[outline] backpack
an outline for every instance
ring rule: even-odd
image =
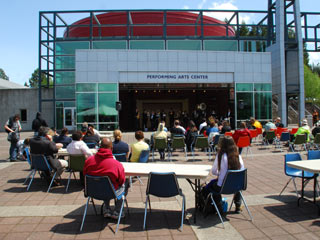
[[[13,124],[13,117],[10,117],[9,120],[9,124],[7,126],[10,128],[12,128]],[[10,133],[10,131],[5,128],[5,131],[8,133]]]

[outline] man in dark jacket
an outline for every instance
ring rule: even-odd
[[[34,137],[35,138],[30,139],[30,150],[31,154],[41,154],[45,155],[48,161],[52,168],[56,170],[58,176],[62,174],[64,168],[68,167],[68,162],[65,160],[55,158],[54,154],[58,152],[58,149],[64,146],[60,143],[56,143],[52,141],[52,137],[49,132],[53,130],[46,127],[40,127],[38,136]],[[47,179],[48,181],[50,177],[50,173],[46,172],[44,173],[43,173]]]
[[[40,112],[37,112],[36,117],[33,121],[32,124],[32,129],[34,130],[35,136],[37,136],[39,131],[39,129],[42,125],[44,127],[48,127],[48,126],[47,122],[43,119]]]
[[[108,176],[110,179],[118,195],[124,191],[126,191],[125,184],[125,173],[122,164],[113,157],[112,152],[113,147],[112,142],[109,138],[103,138],[101,142],[101,146],[96,155],[89,157],[85,162],[83,173],[84,175],[101,176]],[[105,209],[104,216],[113,218],[118,220],[120,208],[122,204],[122,200],[117,200],[115,208],[112,213],[110,206],[110,201],[104,201],[105,205]]]

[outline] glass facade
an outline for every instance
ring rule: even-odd
[[[142,49],[159,50],[164,50],[165,48],[165,41],[163,40],[148,40],[150,41],[144,40],[131,40],[130,43],[130,49]]]
[[[272,88],[271,84],[267,83],[236,83],[236,111],[237,127],[241,121],[246,121],[253,117],[260,121],[264,122],[272,119]]]
[[[200,40],[167,40],[167,49],[170,50],[202,50],[202,45]]]
[[[232,40],[227,41],[223,40],[204,40],[203,43],[203,49],[209,51],[238,51],[238,41]]]
[[[119,98],[118,93],[118,83],[76,83],[76,101],[77,123],[77,128],[80,129],[83,122],[87,122],[95,125],[98,130],[103,131],[108,131],[116,129],[118,126],[118,113],[116,109],[116,102]]]

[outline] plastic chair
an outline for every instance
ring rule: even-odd
[[[185,152],[186,160],[187,158],[187,151],[185,142],[184,137],[178,137],[174,136],[172,140],[171,146],[170,146],[168,150],[169,150],[169,159],[172,155],[173,150],[178,149],[183,149]]]
[[[217,152],[217,148],[219,141],[223,136],[224,138],[224,134],[218,134],[214,136],[214,139],[212,143],[210,144],[211,146],[212,152],[213,150],[216,154]]]
[[[305,134],[300,134],[296,135],[296,136],[293,142],[291,143],[289,143],[290,148],[292,151],[293,153],[295,150],[295,145],[301,145],[301,147],[303,147],[305,151],[307,151],[306,144],[306,138]]]
[[[280,149],[282,152],[281,143],[282,142],[286,142],[287,144],[290,140],[290,133],[288,132],[282,132],[280,136],[280,139],[277,138],[276,141],[276,147]]]
[[[97,213],[93,199],[102,200],[109,200],[113,199],[118,200],[123,199],[122,204],[120,210],[115,233],[117,233],[119,226],[124,205],[125,201],[127,205],[128,208],[128,206],[125,195],[125,191],[121,192],[118,196],[111,181],[108,176],[94,176],[86,175],[85,178],[85,191],[84,193],[85,197],[88,197],[84,212],[80,229],[80,231],[82,231],[85,219],[87,212],[89,201],[91,200],[92,203],[96,214],[98,214]],[[101,207],[101,212],[102,210],[103,204]]]
[[[264,143],[267,145],[271,144],[268,142],[272,140],[272,144],[274,143],[276,139],[276,135],[275,131],[271,130],[269,131],[267,131],[264,139]]]
[[[231,136],[232,138],[232,132],[225,132],[224,135],[227,136]]]
[[[237,144],[238,148],[246,148],[247,150],[246,155],[246,157],[249,151],[250,153],[252,158],[251,144],[250,141],[250,137],[248,136],[243,136],[239,138]]]
[[[182,207],[181,212],[182,210],[181,221],[181,230],[183,230],[183,226],[185,207],[185,197],[180,188],[175,174],[174,172],[162,173],[150,172],[148,178],[148,183],[146,191],[146,196],[145,209],[144,218],[143,229],[145,229],[146,223],[147,212],[148,204],[149,202],[150,211],[151,213],[151,209],[150,196],[151,195],[164,198],[173,197],[179,195],[182,197]]]
[[[113,152],[113,155],[116,159],[117,160],[120,162],[127,162],[127,158],[126,157],[127,153],[122,153],[114,154]]]
[[[50,190],[57,173],[50,165],[47,160],[45,156],[41,154],[31,154],[31,158],[32,166],[31,164],[32,171],[31,175],[32,175],[31,179],[27,187],[27,191],[28,191],[32,183],[36,172],[39,171],[45,171],[54,172],[53,176],[47,191],[48,193]]]
[[[32,166],[30,152],[28,147],[26,147],[24,151],[25,151],[27,158],[27,162],[28,162],[30,166],[30,170],[32,170]],[[31,171],[30,171],[23,184],[26,184],[28,180],[33,172]]]
[[[223,182],[220,192],[211,192],[208,194],[207,201],[211,198],[211,204],[214,205],[214,206],[224,228],[224,223],[219,210],[215,201],[214,200],[213,195],[218,194],[234,194],[238,192],[240,193],[241,198],[250,217],[250,220],[253,221],[253,219],[242,193],[243,190],[246,190],[247,186],[247,169],[242,169],[244,170],[228,170]],[[229,210],[230,211],[234,201],[233,197]]]
[[[154,138],[154,145],[152,151],[152,161],[154,161],[154,151],[157,150],[163,150],[168,149],[167,143],[165,138]]]
[[[87,142],[86,144],[88,147],[89,148],[95,148],[96,147],[96,143]]]
[[[208,138],[206,137],[198,136],[195,140],[193,144],[191,144],[191,148],[192,152],[193,160],[195,160],[194,149],[196,148],[205,149],[207,154],[208,151],[209,153],[209,160],[210,162],[211,154],[211,148],[208,142]]]
[[[297,177],[302,178],[302,170],[295,169],[288,166],[287,165],[288,162],[296,161],[300,161],[302,160],[300,155],[299,153],[296,153],[292,154],[286,154],[285,157],[284,166],[285,174],[290,177],[290,178],[282,190],[279,195],[280,196],[292,179],[294,185],[297,196],[297,197],[299,196],[298,193],[295,181],[296,176]],[[310,180],[312,177],[313,179],[314,174],[306,171],[304,173],[304,177]]]
[[[320,150],[319,146],[320,144],[320,133],[317,133],[313,141],[313,146],[317,147],[315,148],[319,150]]]
[[[149,157],[150,151],[148,150],[142,150],[139,157],[138,162],[141,163],[147,163],[149,159]],[[130,188],[132,185],[132,175],[131,177],[130,175],[129,180]],[[137,178],[139,181],[142,186],[143,184],[143,183],[138,175]]]
[[[298,130],[298,128],[293,128],[290,130],[290,134],[293,134],[291,135],[295,134]]]
[[[253,142],[254,140],[254,139],[258,137],[258,133],[257,129],[249,129],[250,135]]]
[[[83,154],[73,154],[69,156],[69,169],[70,171],[68,180],[66,188],[66,192],[68,192],[69,185],[70,183],[72,173],[74,177],[76,180],[75,172],[83,172],[84,164],[85,164],[86,156]]]

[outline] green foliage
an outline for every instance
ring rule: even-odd
[[[38,88],[39,78],[39,69],[37,68],[32,74],[31,78],[29,80],[29,84],[31,88]],[[49,83],[48,85],[48,80],[46,74],[42,73],[41,76],[41,86],[43,87],[47,87],[52,88],[53,86],[53,82],[51,77],[49,77]]]
[[[242,36],[248,36],[249,34],[249,29],[246,25],[245,21],[242,21],[239,31],[239,35]]]
[[[1,67],[0,70],[0,78],[6,80],[10,81],[9,80],[9,77],[8,77],[5,72]]]
[[[304,65],[304,78],[305,94],[306,102],[319,103],[320,103],[320,78],[317,73],[313,73],[309,67],[310,66]]]

